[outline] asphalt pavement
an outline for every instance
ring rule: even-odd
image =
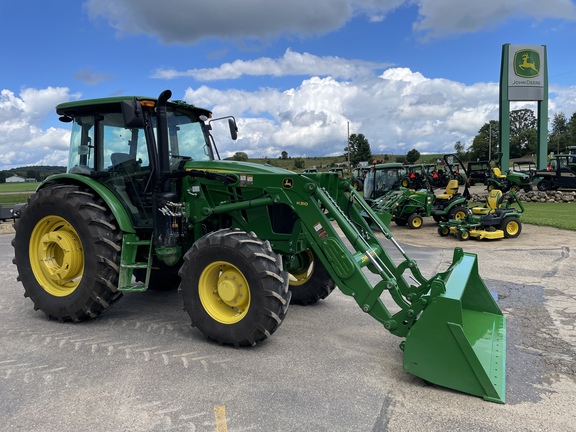
[[[13,264],[12,233],[0,236],[0,430],[45,431],[312,431],[576,431],[576,327],[576,279],[573,238],[559,233],[550,246],[524,247],[519,242],[497,243],[498,247],[478,247],[480,273],[495,296],[508,321],[507,403],[503,405],[429,384],[403,371],[400,340],[359,309],[353,300],[337,291],[314,306],[291,306],[284,324],[267,341],[254,348],[234,349],[205,341],[197,330],[191,327],[177,292],[127,293],[112,309],[93,321],[77,324],[50,321],[25,298]],[[399,234],[399,240],[427,277],[448,267],[456,241],[434,239],[434,246],[403,242]],[[467,242],[467,248],[475,249],[474,242]]]

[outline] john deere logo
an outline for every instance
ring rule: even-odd
[[[532,78],[538,76],[540,71],[540,57],[539,53],[533,50],[525,49],[527,50],[521,50],[516,52],[514,58],[514,71],[516,75],[521,77],[528,78]]]
[[[283,181],[283,188],[289,189],[293,188],[293,179],[289,178],[284,178]]]

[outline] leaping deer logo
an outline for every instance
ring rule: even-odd
[[[534,61],[530,62],[528,61],[530,57],[528,53],[524,53],[522,56],[523,62],[518,66],[523,70],[528,69],[532,69],[533,71],[537,73],[539,72],[536,66]]]
[[[528,50],[523,50],[516,52],[514,60],[514,71],[516,75],[521,77],[528,78],[536,77],[540,71],[540,57],[538,51]]]

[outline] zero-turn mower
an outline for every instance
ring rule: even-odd
[[[447,222],[439,222],[438,233],[441,236],[455,235],[460,240],[467,240],[471,238],[485,239],[515,238],[519,236],[522,230],[522,225],[520,220],[520,216],[524,209],[522,204],[515,192],[511,190],[503,209],[502,204],[505,197],[501,191],[497,189],[492,189],[486,199],[486,204],[482,207],[474,207],[469,209],[469,213],[464,219],[458,220],[452,219]],[[519,208],[511,207],[512,203],[517,203]]]

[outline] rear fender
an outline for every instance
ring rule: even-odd
[[[113,214],[121,230],[128,233],[135,233],[135,231],[129,215],[116,196],[107,188],[99,182],[89,177],[75,174],[57,174],[51,176],[39,186],[37,190],[41,189],[47,186],[57,184],[82,184],[90,189],[102,199]]]

